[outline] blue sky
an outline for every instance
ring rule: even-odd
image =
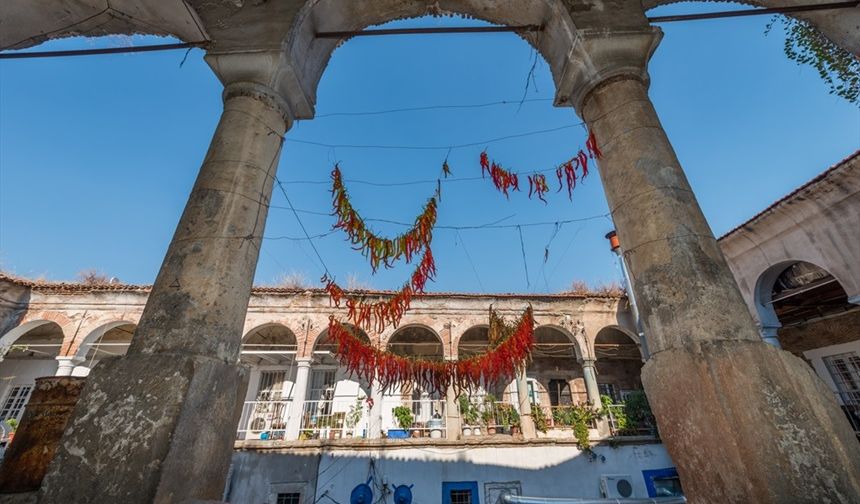
[[[372,37],[351,40],[336,51],[318,89],[317,120],[298,122],[289,133],[278,171],[297,209],[324,213],[330,211],[328,176],[334,162],[339,160],[345,179],[381,183],[435,180],[447,154],[455,179],[444,185],[438,224],[448,226],[550,222],[542,226],[523,226],[524,255],[517,228],[438,230],[433,243],[439,272],[431,291],[558,292],[578,278],[594,284],[616,281],[620,273],[603,237],[612,227],[597,173],[575,190],[573,202],[553,193],[548,206],[517,193],[508,202],[485,181],[455,181],[481,175],[477,157],[484,146],[459,149],[419,150],[332,148],[295,142],[301,140],[330,144],[455,145],[579,123],[573,110],[552,107],[553,86],[547,65],[541,59],[523,105],[421,111],[365,116],[340,116],[331,114],[433,105],[469,104],[521,100],[534,55],[530,47],[512,34]],[[0,268],[23,276],[72,280],[79,270],[94,268],[128,282],[149,283],[153,281],[219,117],[221,87],[202,59],[203,51],[193,50],[180,68],[184,52],[0,61]],[[782,55],[783,31],[763,35],[768,16],[740,19],[664,24],[665,36],[651,63],[651,97],[715,234],[722,234],[860,147],[860,110],[829,93],[812,68],[799,67]],[[282,273],[298,273],[314,284],[323,270],[306,240],[289,240],[303,236],[294,216],[287,209],[271,209],[256,282],[273,283]],[[585,129],[574,126],[558,131],[487,144],[491,157],[518,171],[548,170],[583,146]],[[367,217],[411,222],[436,185],[431,183],[388,187],[348,182],[355,206]],[[348,274],[376,288],[397,288],[410,272],[408,265],[371,275],[365,260],[337,233],[313,240],[329,270],[345,283]],[[42,45],[40,50],[160,42],[161,38],[109,38],[96,40],[72,39]],[[329,215],[299,214],[311,235],[326,233],[334,221]],[[434,18],[399,22],[391,25],[448,25],[467,21]],[[712,3],[706,7],[675,6],[654,10],[651,14],[715,9]],[[395,234],[402,226],[374,222],[379,233]],[[283,196],[275,192],[272,205],[286,206]],[[554,221],[585,219],[555,228]]]

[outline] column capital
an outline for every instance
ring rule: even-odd
[[[582,358],[578,359],[578,361],[581,366],[585,368],[586,367],[594,367],[596,363],[596,359],[594,358]]]
[[[313,358],[311,357],[300,357],[302,358],[297,358],[295,359],[297,367],[302,367],[306,368],[310,367],[313,360]]]
[[[314,115],[314,97],[304,90],[294,64],[282,50],[264,49],[244,49],[239,51],[221,50],[208,52],[204,59],[225,87],[224,97],[225,101],[233,96],[251,96],[265,101],[280,111],[289,125],[294,119],[311,119]]]
[[[573,106],[580,115],[586,98],[596,87],[607,80],[619,77],[633,77],[642,80],[647,86],[649,79],[647,68],[648,61],[662,38],[662,30],[656,27],[644,27],[640,29],[581,29],[576,31],[574,41],[556,88],[555,106]]]

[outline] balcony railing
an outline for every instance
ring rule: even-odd
[[[291,407],[291,401],[248,401],[244,403],[237,432],[237,438],[241,440],[285,440],[286,429]]]
[[[382,427],[388,438],[392,439],[409,437],[422,438],[446,438],[446,401],[442,399],[428,399],[406,400],[395,397],[385,397],[383,401]],[[395,408],[406,408],[412,416],[412,425],[405,429],[401,426],[396,415]]]
[[[357,437],[366,437],[369,431],[367,409],[364,401],[356,398],[339,398],[331,400],[319,400],[305,401],[302,410],[301,424],[299,439],[339,439]]]
[[[516,406],[508,402],[489,399],[485,396],[470,396],[468,400],[468,406],[466,399],[458,399],[457,404],[459,416],[464,436],[471,436],[489,434],[510,434],[517,433],[520,428],[520,416]],[[465,407],[469,409],[464,411]]]

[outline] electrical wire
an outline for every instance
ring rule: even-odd
[[[430,105],[388,109],[373,111],[334,112],[314,115],[314,120],[321,118],[373,116],[409,112],[439,110],[466,109],[475,109],[506,105],[519,105],[522,103],[547,102],[552,102],[554,98],[533,98],[524,100],[501,100],[490,102],[471,104],[446,104]]]

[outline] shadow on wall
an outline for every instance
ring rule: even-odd
[[[538,445],[519,447],[414,447],[322,452],[313,450],[285,453],[238,451],[234,453],[225,496],[227,501],[233,503],[257,502],[270,503],[313,504],[324,501],[330,504],[350,504],[350,495],[357,485],[370,481],[374,504],[395,504],[392,493],[398,485],[412,486],[413,504],[457,504],[457,496],[443,493],[443,483],[462,482],[475,483],[478,492],[468,496],[470,504],[497,504],[499,488],[507,485],[514,494],[543,497],[602,497],[601,485],[609,485],[609,497],[625,497],[614,492],[622,478],[631,491],[626,497],[648,497],[655,493],[654,477],[660,477],[677,485],[677,480],[666,476],[675,474],[672,462],[662,444],[632,444],[613,447],[597,445],[590,454],[571,446]]]

